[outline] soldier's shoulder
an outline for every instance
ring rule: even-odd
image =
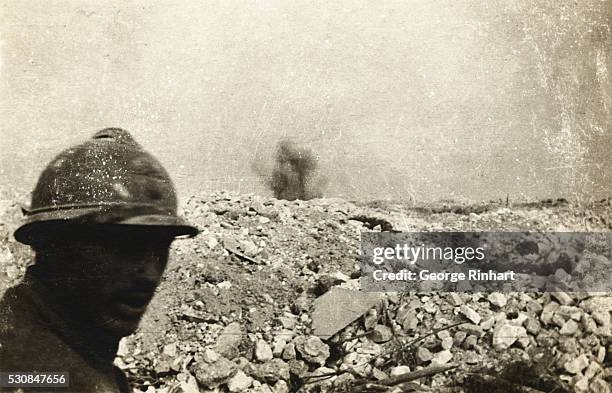
[[[27,309],[24,305],[22,300],[18,294],[18,288],[9,288],[0,299],[0,349],[6,344],[13,341],[21,336],[28,337],[32,328],[31,317]]]
[[[31,304],[22,296],[16,296],[12,290],[0,300],[0,371],[7,372],[13,371],[22,372],[68,372],[70,380],[70,389],[61,388],[64,393],[105,392],[117,392],[115,376],[97,368],[91,365],[59,335],[52,327],[47,325],[44,318],[39,318],[36,310],[30,309]],[[44,392],[36,388],[36,393]]]
[[[56,336],[43,327],[34,324],[27,319],[12,318],[0,331],[0,360],[2,371],[62,371],[67,363],[77,360],[70,349]]]
[[[9,289],[0,301],[0,362],[3,371],[18,371],[51,370],[63,371],[58,368],[71,362],[78,361],[78,357],[73,354],[71,349],[50,329],[35,318],[34,311],[29,309],[28,304],[13,291]]]

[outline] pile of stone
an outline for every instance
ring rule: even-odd
[[[251,195],[221,193],[192,197],[183,206],[184,215],[203,230],[199,237],[175,242],[165,277],[137,333],[122,340],[115,364],[125,371],[136,392],[159,393],[236,392],[286,392],[367,391],[371,385],[382,392],[408,382],[413,391],[441,390],[443,386],[461,390],[463,376],[517,361],[535,361],[549,357],[551,373],[566,391],[589,392],[608,392],[612,369],[611,326],[612,298],[611,293],[583,294],[564,292],[540,293],[397,293],[369,294],[359,290],[360,259],[359,244],[361,231],[397,230],[412,231],[561,231],[609,230],[610,204],[584,208],[567,205],[515,208],[496,206],[489,209],[448,211],[441,209],[428,212],[396,204],[357,204],[334,198],[292,202]],[[27,250],[14,244],[7,229],[0,253],[0,275],[10,273],[13,281],[19,279],[28,256]]]
[[[361,379],[380,381],[434,365],[457,364],[461,370],[435,376],[423,382],[426,387],[448,386],[454,375],[487,365],[493,365],[505,359],[527,359],[540,353],[550,353],[554,358],[554,368],[567,387],[586,392],[608,392],[610,372],[610,342],[612,302],[610,296],[576,296],[565,292],[541,296],[493,293],[488,295],[430,294],[413,294],[409,297],[390,294],[348,326],[341,329],[326,341],[307,327],[318,323],[305,311],[299,314],[287,312],[277,321],[278,325],[265,334],[248,333],[239,322],[230,322],[220,331],[215,342],[196,351],[188,343],[178,342],[164,345],[153,368],[157,375],[170,376],[165,387],[141,390],[147,392],[288,392],[300,388],[304,391],[323,391],[336,387],[341,388]],[[433,331],[438,332],[412,345],[405,344]],[[456,319],[466,322],[449,329],[443,329]],[[126,351],[127,359],[134,358],[134,352]]]
[[[471,230],[532,229],[557,228],[571,222],[574,230],[584,230],[577,213],[563,207],[518,211],[502,208],[485,211],[478,216],[447,213],[425,215],[391,209],[370,208],[338,200],[322,200],[289,202],[254,196],[219,194],[191,199],[184,212],[204,230],[200,237],[177,245],[175,263],[159,296],[172,289],[165,311],[172,321],[167,325],[159,325],[164,334],[139,333],[126,341],[130,347],[142,348],[145,342],[152,343],[147,356],[132,356],[133,381],[140,381],[141,392],[258,392],[323,391],[345,389],[363,381],[376,382],[436,366],[449,366],[449,371],[417,380],[423,389],[456,384],[467,372],[516,360],[534,359],[544,353],[553,357],[555,374],[568,390],[606,392],[609,376],[611,298],[609,294],[535,293],[433,293],[385,294],[365,299],[359,289],[359,233],[364,230],[380,230],[387,223],[400,230]],[[169,339],[177,349],[174,358],[165,355]],[[346,290],[355,301],[347,305]]]

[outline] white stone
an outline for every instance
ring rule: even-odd
[[[496,321],[494,317],[490,317],[485,320],[481,322],[480,327],[484,330],[490,330],[494,325]]]
[[[117,356],[122,357],[128,355],[129,351],[126,338],[122,338],[119,343],[117,352]]]
[[[581,377],[574,385],[574,389],[578,392],[585,392],[587,391],[589,386],[589,382],[587,378],[585,377]]]
[[[273,389],[274,393],[289,393],[289,387],[286,381],[282,380],[280,380],[276,382],[276,383],[273,387]]]
[[[435,354],[432,360],[432,364],[439,364],[439,365],[448,363],[453,357],[452,353],[448,350],[444,350]]]
[[[238,370],[236,374],[228,381],[227,385],[229,392],[241,392],[247,389],[252,385],[253,379],[247,375],[241,370]]]
[[[573,320],[568,320],[568,321],[564,323],[560,330],[560,334],[565,335],[573,335],[578,331],[579,327],[577,323]]]
[[[269,344],[263,340],[258,340],[255,347],[255,355],[256,359],[263,362],[269,360],[273,359],[273,352]]]
[[[507,323],[503,323],[494,329],[493,334],[493,344],[494,348],[499,350],[508,348],[521,337],[528,337],[525,327],[518,326]]]
[[[426,362],[432,360],[433,356],[429,350],[425,347],[420,347],[417,349],[417,353],[416,355],[418,360],[422,362]]]
[[[578,357],[571,360],[564,364],[565,370],[572,374],[577,374],[579,373],[589,365],[589,361],[586,355],[583,354]]]
[[[176,343],[172,343],[165,346],[164,346],[163,350],[163,354],[164,354],[171,357],[175,357],[177,352],[177,347]]]
[[[273,356],[278,357],[280,357],[281,356],[283,351],[286,346],[286,341],[282,339],[279,339],[275,341],[273,345]]]
[[[446,337],[442,340],[441,345],[441,347],[446,350],[448,350],[453,347],[454,339],[451,337]]]
[[[398,366],[391,369],[390,374],[393,377],[405,374],[411,372],[411,371],[410,367],[403,365],[402,366]]]
[[[555,298],[561,305],[567,305],[572,304],[573,300],[569,294],[565,292],[551,292],[551,296]]]
[[[451,305],[455,306],[459,306],[463,304],[464,302],[460,295],[456,293],[452,292],[448,297],[448,299],[447,299]]]
[[[207,363],[214,363],[218,361],[219,360],[219,356],[214,350],[206,348],[203,354],[203,360]]]
[[[492,292],[487,298],[488,301],[493,305],[500,308],[505,306],[507,303],[507,299],[505,295],[501,293],[497,292]]]
[[[480,323],[481,319],[480,315],[474,310],[470,307],[466,305],[462,305],[460,308],[460,313],[462,314],[472,322],[477,325]]]

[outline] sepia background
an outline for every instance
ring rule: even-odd
[[[0,90],[0,185],[31,191],[40,170],[59,151],[90,136],[101,127],[125,127],[170,170],[183,198],[197,192],[221,189],[269,194],[259,175],[269,170],[278,141],[286,137],[316,153],[324,195],[362,200],[381,199],[425,201],[452,199],[475,201],[504,198],[529,200],[551,197],[594,199],[609,196],[612,177],[611,94],[611,1],[587,0],[578,2],[553,0],[487,1],[314,1],[153,1],[71,1],[4,1],[2,6]]]
[[[612,198],[611,37],[612,0],[566,0],[238,1],[75,1],[4,0],[0,4],[0,293],[20,283],[35,255],[10,234],[23,223],[22,206],[42,169],[57,153],[107,127],[124,127],[168,169],[178,188],[183,215],[201,230],[199,236],[174,242],[164,276],[137,332],[121,340],[114,363],[125,373],[135,393],[226,391],[286,392],[364,391],[372,384],[381,391],[386,377],[450,364],[454,370],[418,380],[419,385],[390,386],[388,390],[440,391],[441,387],[460,387],[465,393],[499,390],[609,392],[612,365],[610,292],[571,292],[564,283],[570,274],[600,283],[612,277]],[[531,271],[564,284],[550,293],[530,291],[485,293],[486,287],[476,283],[455,293],[444,293],[435,285],[417,292],[373,295],[362,290],[362,234],[380,232],[534,232],[542,235],[513,247],[507,266],[544,285]],[[549,232],[598,232],[605,239],[586,252],[560,250],[566,243],[550,241]]]

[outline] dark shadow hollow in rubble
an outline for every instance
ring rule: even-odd
[[[566,385],[552,369],[551,371],[550,354],[549,354],[539,361],[516,361],[505,364],[502,368],[497,370],[493,369],[484,370],[479,373],[471,373],[464,380],[463,387],[466,393],[482,393],[480,392],[501,393],[549,392],[562,393],[571,393]]]

